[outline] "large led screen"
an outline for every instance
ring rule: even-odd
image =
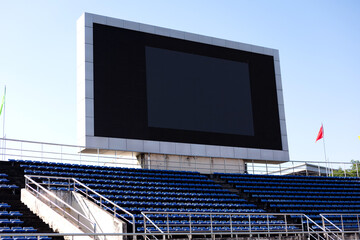
[[[147,93],[148,126],[150,127],[209,132],[252,136],[254,134],[251,101],[249,74],[247,63],[240,62],[162,49],[150,47],[146,47],[146,71]]]
[[[274,61],[272,56],[243,51],[136,31],[93,23],[94,92],[94,136],[200,144],[281,150],[282,148],[274,67]]]

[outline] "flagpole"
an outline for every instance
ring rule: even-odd
[[[5,133],[5,120],[6,100],[4,100],[3,113],[3,147],[2,145],[3,149],[3,159],[5,162],[5,152],[6,154],[5,150],[6,146]],[[5,98],[6,96],[6,86],[5,84],[4,97]]]
[[[328,163],[326,154],[325,139],[325,133],[323,125],[323,124],[322,122],[323,132],[323,143],[324,153],[326,168],[326,174],[328,177]]]
[[[3,119],[3,138],[5,138],[5,114],[6,110],[5,112],[6,108],[6,101],[4,101],[3,112],[4,110]],[[4,96],[6,96],[6,84],[5,87]]]

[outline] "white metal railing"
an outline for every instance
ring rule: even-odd
[[[308,218],[313,225],[311,227],[307,221],[307,228],[309,228],[310,229],[312,233],[311,236],[315,237],[316,235],[317,239],[321,239],[325,238],[327,240],[341,240],[337,234],[333,230],[326,228],[322,227],[314,221],[308,217],[309,216],[303,215],[307,218]],[[318,234],[319,228],[322,233],[323,231],[323,235]]]
[[[136,232],[135,225],[135,217],[134,215],[107,198],[87,186],[74,178],[64,177],[41,176],[35,175],[25,175],[25,179],[28,179],[43,189],[50,192],[43,187],[46,186],[49,190],[52,187],[56,187],[60,186],[65,188],[70,191],[75,191],[80,193],[88,199],[91,199],[94,203],[98,204],[101,209],[105,209],[112,213],[113,217],[118,217],[132,225],[132,230],[134,234]],[[126,218],[119,214],[122,212],[129,215],[133,219],[130,221]],[[61,184],[55,183],[54,184],[55,180],[61,180],[66,184]],[[42,180],[46,179],[47,180],[40,183],[35,181],[34,179]],[[90,195],[92,194],[97,195],[98,199]]]
[[[322,213],[321,215],[320,213],[322,224],[324,229],[331,231],[335,231],[339,233],[341,233],[337,235],[341,235],[344,240],[344,235],[349,231],[356,231],[360,232],[360,214],[356,213],[352,214],[334,213]]]
[[[344,233],[341,229],[328,219],[324,216],[322,214],[318,214],[321,216],[323,229],[325,229],[328,233],[328,234],[333,236],[335,238],[339,239],[343,239],[345,238]],[[334,229],[337,233],[338,231],[338,234],[334,233]]]
[[[144,221],[144,232],[145,234],[149,234],[153,233],[149,230],[150,229],[146,227],[146,223],[148,222],[153,226],[154,226],[157,231],[158,232],[163,233],[165,232],[161,230],[147,215],[142,212],[141,214],[142,214]],[[159,239],[155,236],[157,235],[152,235],[156,240]],[[163,240],[165,240],[166,236],[167,235],[163,235]],[[146,237],[146,239],[151,239],[148,237]]]
[[[79,227],[85,229],[91,233],[96,233],[96,223],[94,222],[67,203],[57,196],[52,192],[48,190],[32,179],[38,176],[29,176],[25,175],[25,187],[28,191],[48,205],[53,209],[55,209],[60,212],[64,216],[65,216],[69,219]]]
[[[103,209],[105,209],[111,212],[114,217],[119,217],[132,225],[132,230],[134,234],[136,232],[135,225],[135,216],[131,213],[125,209],[117,205],[117,204],[105,197],[95,191],[79,181],[71,177],[71,181],[73,181],[73,185],[74,191],[80,192],[80,193],[84,194],[85,197],[92,200],[96,203]],[[132,218],[132,222],[127,219],[118,213],[120,211],[128,215]],[[99,197],[99,200],[98,200],[90,195],[90,193],[94,194]]]
[[[330,233],[306,215],[304,214],[295,214],[291,213],[287,214],[277,213],[257,213],[259,212],[247,213],[199,212],[173,212],[145,211],[147,212],[142,212],[144,224],[144,233],[150,232],[148,224],[154,227],[155,231],[167,234],[167,238],[177,232],[181,232],[181,230],[173,229],[176,227],[182,227],[187,234],[200,233],[211,235],[214,240],[216,235],[220,235],[219,230],[215,228],[219,226],[223,228],[227,228],[227,231],[222,230],[220,234],[230,235],[231,238],[245,232],[250,235],[264,235],[271,236],[276,232],[286,236],[300,233],[304,236],[308,236],[315,239],[326,240],[338,240],[338,238],[334,238]],[[157,224],[151,218],[151,214],[160,215],[167,219],[165,223]],[[170,218],[176,214],[176,218],[182,218],[181,222],[172,222]],[[213,220],[216,219],[226,219],[226,221],[222,220]],[[200,222],[195,219],[202,218]],[[204,226],[208,228],[198,228]],[[242,221],[236,220],[237,219],[242,219]],[[241,230],[238,229],[242,226]]]
[[[140,168],[141,164],[137,159],[136,153],[125,153],[121,151],[104,152],[100,149],[94,149],[95,154],[81,153],[85,146],[58,144],[10,139],[6,139],[0,138],[1,145],[0,152],[2,156],[1,160],[14,159],[54,162],[70,163],[120,167],[136,168]],[[218,172],[229,173],[240,173],[261,174],[284,175],[300,174],[307,175],[333,176],[337,169],[342,169],[343,176],[348,176],[349,172],[344,170],[352,168],[353,176],[360,177],[360,166],[356,164],[340,162],[308,161],[292,161],[276,164],[272,161],[264,161],[260,162],[247,160],[242,168],[239,164],[232,164],[228,162],[218,163],[215,160],[212,165],[203,162],[200,158],[195,157],[191,158],[192,166],[191,170],[195,171],[211,173]],[[189,170],[188,166],[181,165],[187,156],[179,156],[179,161],[177,164],[173,159],[171,170]],[[164,159],[151,159],[153,169],[167,169]]]
[[[15,237],[28,236],[26,237],[33,236],[38,237],[42,236],[57,237],[69,237],[74,240],[78,237],[84,237],[89,236],[87,237],[106,236],[120,236],[124,238],[128,237],[141,236],[145,239],[150,239],[148,238],[152,236],[167,237],[168,233],[155,232],[157,233],[152,233],[148,235],[144,233],[0,233],[0,237]],[[242,232],[234,232],[234,235],[246,237],[251,235],[254,236],[258,235],[259,236],[263,236],[267,234],[265,231],[265,233],[259,232],[250,234],[249,232],[244,231]],[[205,233],[198,232],[194,232],[191,234],[186,234],[189,240],[196,236],[203,236]],[[303,231],[295,231],[291,233],[292,235],[305,236],[307,235],[307,231]],[[285,235],[284,232],[278,232],[274,231],[269,233],[271,237],[272,236],[277,237]],[[175,232],[170,235],[174,236],[178,236],[182,239],[184,239],[184,233],[180,232]],[[350,231],[346,233],[355,235],[355,239],[359,239],[359,235],[360,235],[358,231]],[[218,235],[228,235],[228,232],[222,232],[220,231],[215,234]],[[325,231],[318,231],[319,234],[327,235]],[[322,239],[320,238],[311,238],[314,239]],[[345,240],[345,238],[342,239]]]

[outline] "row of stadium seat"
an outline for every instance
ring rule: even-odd
[[[249,189],[244,189],[244,192],[253,193],[265,193],[282,194],[280,193],[288,194],[307,195],[307,196],[311,195],[322,196],[320,195],[339,196],[356,196],[360,196],[360,192],[348,192],[344,191],[338,192],[314,191],[303,191],[283,190],[279,189],[277,190],[257,189],[247,190]],[[236,188],[241,189],[239,188],[243,188],[243,186],[236,185]]]
[[[225,195],[229,193],[226,189],[214,188],[215,189],[207,188],[199,188],[193,187],[189,188],[186,187],[182,188],[178,188],[175,193],[174,191],[172,195],[186,195],[186,193],[212,193],[225,194]],[[135,186],[128,183],[125,183],[129,185],[117,185],[118,189],[123,190],[123,194],[125,194],[127,189],[128,191],[127,195],[128,194],[132,194],[135,190],[136,191],[146,192],[149,188],[146,186]],[[162,192],[163,193],[161,188],[158,188],[153,190],[148,190],[150,195],[152,191],[155,195],[162,195]],[[68,187],[57,187],[53,186],[49,188],[52,190],[62,190],[66,191]],[[110,192],[114,189],[98,189],[100,193],[112,193]],[[166,190],[165,193],[171,193]]]
[[[185,176],[190,175],[200,175],[200,173],[196,171],[166,170],[149,169],[139,168],[127,168],[123,167],[101,166],[92,165],[80,164],[75,164],[69,163],[55,162],[41,161],[13,159],[8,159],[9,162],[14,162],[19,163],[23,165],[22,167],[27,168],[26,164],[27,165],[35,165],[42,166],[40,165],[50,166],[71,167],[79,168],[84,169],[93,169],[114,170],[121,170],[129,172],[150,172],[164,174],[184,174]]]
[[[279,208],[323,208],[324,206],[324,204],[301,204],[297,203],[299,204],[270,204],[270,207]],[[349,208],[347,209],[355,208],[359,210],[360,209],[360,205],[354,205],[338,204],[334,205],[326,204],[325,206],[330,209],[337,208]]]
[[[217,191],[217,189],[205,188],[207,189],[199,188],[186,188],[159,186],[145,186],[123,185],[108,184],[94,183],[86,183],[86,181],[81,181],[83,179],[79,179],[81,182],[85,183],[88,187],[93,189],[104,194],[112,194],[114,193],[124,195],[146,195],[167,196],[171,196],[194,197],[194,198],[198,197],[215,198],[220,200],[223,199],[231,198],[235,201],[239,201],[245,202],[245,199],[239,199],[237,194],[227,192],[223,193],[223,191],[217,192],[207,192],[210,191]],[[68,185],[68,182],[50,181],[43,181],[42,184],[55,185]],[[194,192],[191,190],[199,190],[203,192]],[[123,189],[136,189],[134,190],[121,190]]]
[[[222,203],[208,203],[186,202],[159,202],[153,201],[155,202],[139,201],[128,201],[124,200],[126,201],[116,201],[116,203],[118,203],[125,207],[130,206],[148,207],[167,208],[165,207],[174,208],[174,207],[181,208],[208,208],[206,209],[212,208],[216,209],[217,208],[221,208],[240,209],[244,209],[255,207],[254,204],[244,204]]]
[[[194,212],[199,213],[203,212],[220,213],[261,213],[266,212],[262,209],[249,209],[243,208],[239,209],[229,208],[216,208],[218,209],[210,208],[188,208],[190,207],[184,208],[176,208],[158,207],[160,208],[152,207],[142,207],[138,206],[134,207],[125,207],[127,206],[123,207],[123,208],[130,212],[141,212],[145,211],[160,212]],[[114,202],[117,204],[121,204],[121,202],[117,201]]]
[[[0,184],[0,189],[18,189],[19,187],[13,184]]]
[[[0,227],[0,233],[32,233],[37,232],[37,229],[35,229],[32,227],[10,227],[12,228],[8,227]]]
[[[0,204],[0,209],[4,209],[4,210],[11,207],[12,206],[7,203],[3,203],[5,202],[1,203]]]
[[[42,236],[36,237],[38,236],[2,236],[1,235],[0,240],[50,240],[53,238],[46,236]]]
[[[360,200],[354,201],[356,200],[342,200],[344,199],[338,200],[328,200],[326,197],[326,200],[318,199],[274,199],[268,198],[270,199],[261,199],[261,202],[265,202],[274,203],[272,202],[279,203],[301,203],[299,204],[306,203],[312,203],[331,204],[360,204]]]
[[[250,203],[244,203],[244,201],[238,199],[226,198],[202,198],[196,197],[192,198],[184,197],[171,197],[163,196],[165,197],[151,195],[147,196],[135,195],[120,195],[102,194],[102,196],[107,198],[109,199],[113,199],[125,201],[133,200],[142,201],[156,201],[177,202],[183,202],[194,203],[192,202],[200,203],[204,203],[202,202],[208,203],[219,204],[230,203],[235,204],[240,202],[243,203],[241,206],[252,207],[256,207],[254,204]],[[96,195],[92,195],[92,197],[96,198],[97,196]],[[94,190],[99,193],[100,192],[95,189]]]
[[[294,191],[304,190],[313,191],[320,191],[320,192],[324,190],[327,191],[343,191],[341,192],[347,191],[351,191],[360,192],[360,188],[353,188],[333,187],[318,187],[312,186],[311,188],[307,187],[303,187],[297,186],[296,187],[292,186],[278,186],[270,185],[266,187],[266,189],[273,190],[281,190]],[[247,186],[241,185],[243,189],[262,189],[265,187],[263,186]],[[233,182],[229,181],[229,183],[233,184]],[[238,186],[237,184],[236,187]]]
[[[213,221],[220,220],[230,220],[230,215],[214,214],[210,215],[207,213],[200,214],[188,213],[190,214],[182,213],[172,213],[170,212],[166,214],[164,213],[148,213],[147,215],[150,219],[159,220],[188,220],[190,216],[192,220],[209,220],[211,216]],[[255,211],[255,213],[246,214],[242,215],[237,215],[235,214],[231,215],[231,218],[233,221],[240,220],[248,220],[250,216],[252,220],[251,223],[255,224],[257,222],[261,220],[276,220],[276,217],[273,215],[258,215]],[[134,214],[134,215],[137,220],[141,220],[143,219],[143,215],[139,214]],[[131,215],[125,214],[119,214],[123,217],[127,219],[132,219]]]
[[[360,211],[357,209],[348,208],[340,209],[334,209],[328,207],[328,206],[324,206],[320,208],[308,209],[303,208],[297,209],[299,208],[284,209],[280,209],[280,213],[304,213],[308,215],[308,214],[315,213],[322,213],[320,212],[329,213],[357,213]],[[319,218],[319,216],[314,217],[317,218]]]
[[[254,198],[267,199],[275,198],[282,199],[326,199],[344,199],[351,200],[360,199],[360,196],[344,196],[340,195],[332,196],[330,192],[329,195],[322,195],[324,196],[318,195],[303,195],[283,194],[252,194],[253,199]]]
[[[78,172],[87,173],[98,174],[96,173],[106,174],[127,175],[135,177],[149,177],[154,176],[162,178],[182,178],[185,176],[189,178],[193,178],[206,180],[206,176],[202,175],[188,174],[181,173],[183,174],[168,173],[142,172],[134,171],[116,170],[112,169],[112,170],[101,169],[91,168],[85,169],[81,167],[60,167],[56,166],[38,165],[26,164],[22,164],[21,167],[26,168],[39,170],[56,171]]]
[[[14,217],[23,216],[21,215],[23,214],[18,211],[9,211],[11,212],[5,211],[0,211],[0,217],[9,217],[9,216]]]
[[[213,183],[213,181],[207,179],[187,178],[167,178],[169,177],[163,178],[164,177],[142,176],[143,177],[134,176],[111,174],[106,174],[88,173],[78,172],[56,171],[46,171],[30,169],[25,170],[25,174],[38,174],[48,176],[52,176],[75,177],[82,177],[80,178],[89,177],[93,177],[105,179],[118,179],[122,180],[143,181],[151,181],[172,182],[176,181],[181,182],[189,182],[187,183],[195,182],[204,184],[209,185],[206,183]]]
[[[360,186],[360,183],[353,182],[351,183],[344,183],[334,182],[336,183],[326,182],[324,183],[319,181],[319,180],[315,182],[293,182],[287,181],[289,182],[284,182],[280,180],[272,181],[258,181],[242,180],[231,178],[233,179],[227,180],[230,183],[241,184],[245,184],[253,186],[254,185],[267,185],[272,186],[272,185],[288,187],[295,186],[295,187],[300,186],[306,186],[310,184],[311,186],[322,187],[334,186],[338,187],[349,188],[354,188],[354,186]]]
[[[31,170],[32,169],[25,169],[24,172],[25,174],[36,175],[51,176],[68,177],[72,177],[76,178],[80,181],[85,182],[109,183],[118,184],[113,187],[124,184],[139,185],[160,185],[164,186],[193,187],[219,188],[222,190],[220,185],[216,184],[212,181],[204,181],[200,183],[196,180],[191,180],[198,183],[177,182],[176,178],[174,180],[175,182],[170,182],[162,181],[162,179],[154,178],[134,178],[127,176],[107,175],[101,174],[101,176],[88,174],[63,172]]]
[[[194,220],[190,221],[187,219],[175,220],[169,219],[171,220],[154,220],[153,222],[157,225],[168,225],[166,224],[173,225],[187,225],[191,224],[192,226],[197,225],[211,225],[209,224],[218,225],[228,225],[226,226],[232,225],[236,226],[240,225],[244,225],[249,226],[249,224],[252,225],[278,225],[285,224],[285,220],[269,220],[271,221],[257,220],[252,221],[244,220],[236,220],[232,221],[226,220],[212,220],[214,221],[206,220]],[[142,225],[144,224],[144,220],[138,220],[137,223]],[[148,221],[147,224],[149,223]]]
[[[23,221],[17,218],[15,219],[0,219],[0,225],[19,225],[24,223]]]
[[[215,172],[214,175],[219,177],[223,179],[232,179],[230,178],[238,179],[259,180],[270,180],[268,181],[276,180],[283,181],[310,182],[314,182],[318,181],[323,182],[342,182],[340,183],[353,182],[358,183],[358,178],[352,177],[334,177],[312,176],[290,175],[266,175],[252,174],[230,173],[223,173]]]
[[[193,227],[192,226],[190,231],[190,227],[158,227],[164,232],[168,232],[166,231],[175,232],[185,232],[183,233],[190,232],[205,232],[210,233],[210,231],[226,232],[230,232],[231,230],[234,232],[238,231],[242,232],[246,232],[253,231],[251,232],[262,231],[285,231],[286,228],[289,231],[294,231],[298,229],[297,227],[293,226],[287,226],[280,225],[282,226],[254,226],[250,227],[246,226],[235,226],[231,229],[230,227],[226,226],[221,227],[215,226],[211,229],[211,227],[204,226],[196,227],[198,226]],[[155,232],[159,232],[159,230],[154,227],[148,227],[147,230],[153,233]],[[138,227],[137,230],[139,232],[144,232],[144,227]]]

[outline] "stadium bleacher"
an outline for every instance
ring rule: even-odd
[[[360,225],[352,223],[358,223],[360,210],[360,179],[353,177],[333,177],[311,176],[297,176],[293,175],[289,176],[263,175],[233,174],[216,173],[214,177],[221,181],[230,184],[244,195],[258,203],[270,212],[287,213],[303,213],[310,217],[321,225],[321,216],[318,214],[327,213],[330,219],[335,223],[343,222],[342,227],[346,229],[358,229]],[[341,217],[345,221],[339,221]]]
[[[135,215],[139,233],[142,232],[143,217],[140,213],[144,211],[161,212],[169,212],[174,213],[170,217],[163,213],[149,215],[154,219],[155,224],[160,225],[166,225],[166,218],[168,222],[176,231],[187,231],[187,227],[181,226],[188,223],[186,217],[176,212],[211,213],[254,213],[253,219],[254,231],[260,225],[265,223],[262,216],[256,217],[256,213],[263,213],[266,211],[253,204],[248,202],[237,194],[223,188],[221,184],[217,183],[208,177],[197,172],[183,171],[156,170],[106,167],[100,167],[89,165],[83,165],[27,161],[16,161],[23,170],[24,174],[33,175],[55,176],[64,177],[73,177]],[[193,218],[199,226],[191,230],[207,231],[210,223],[209,216],[205,214],[194,214]],[[229,219],[225,219],[221,216],[213,215],[212,223],[218,226],[217,230],[229,230],[224,225],[229,225]],[[248,221],[244,220],[245,216],[234,217],[233,224],[244,225],[239,227],[238,230],[248,231]],[[67,182],[56,181],[51,183],[52,187],[55,184],[59,186],[49,188],[52,190],[69,190],[64,186]],[[278,226],[283,221],[276,220],[274,216],[269,216],[275,219],[271,223]],[[124,214],[123,217],[130,219],[130,216]],[[47,180],[44,179],[43,184],[48,184]]]
[[[14,181],[13,176],[10,176],[10,174],[15,173],[14,169],[8,168],[10,167],[6,163],[2,163],[0,167],[1,170],[0,175],[0,234],[4,234],[33,233],[37,233],[39,229],[43,233],[53,233],[53,231],[24,205],[20,200],[19,187]],[[38,238],[35,236],[1,236],[0,239],[13,240],[37,240]],[[57,237],[53,238],[46,236],[40,236],[39,238],[41,240],[60,239],[64,239]],[[19,178],[15,175],[15,179]],[[5,174],[5,171],[10,172]]]
[[[72,164],[67,163],[19,160],[9,160],[12,166],[21,175],[33,175],[44,176],[40,182],[50,190],[64,191],[73,190],[69,188],[68,181],[59,177],[72,177],[133,214],[136,222],[136,231],[140,233],[145,231],[143,211],[160,229],[148,225],[147,230],[154,232],[160,230],[174,232],[193,232],[203,232],[216,231],[220,232],[277,231],[295,231],[300,229],[300,214],[305,214],[321,226],[321,214],[326,214],[326,217],[341,228],[351,230],[359,228],[360,198],[360,179],[349,177],[280,176],[272,175],[234,174],[217,173],[213,174],[202,174],[198,172],[114,167]],[[2,231],[25,231],[25,228],[8,228],[11,226],[18,227],[22,224],[10,223],[10,218],[0,216],[0,225],[6,227]],[[275,214],[288,214],[292,216],[285,219]],[[120,217],[131,220],[131,216],[123,213]],[[7,207],[5,202],[2,210],[6,215]],[[99,199],[98,195],[92,194],[93,199]],[[314,230],[320,226],[311,225]],[[51,180],[45,176],[51,176]]]
[[[169,231],[178,232],[188,232],[190,223],[192,232],[209,232],[212,224],[212,231],[226,232],[233,231],[264,231],[297,230],[295,226],[284,226],[284,220],[272,215],[262,215],[265,210],[241,197],[236,193],[211,179],[209,175],[204,175],[197,172],[126,168],[101,167],[97,166],[28,161],[12,161],[24,170],[24,174],[35,175],[67,177],[73,177],[130,212],[135,216],[137,232],[144,232],[144,221],[141,212],[149,212],[148,215],[159,228],[165,232]],[[49,190],[69,190],[67,181],[51,181]],[[49,185],[50,181],[44,178],[41,184]],[[130,221],[132,216],[125,214],[121,215]],[[152,227],[148,227],[148,231],[157,231]],[[130,225],[127,231],[131,231]],[[96,200],[97,195],[93,196]]]

